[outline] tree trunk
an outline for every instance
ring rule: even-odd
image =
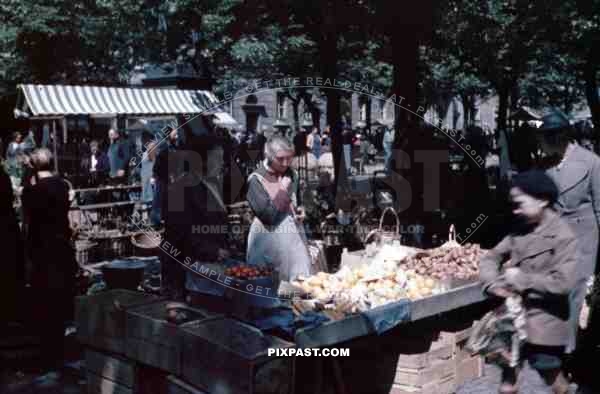
[[[509,116],[509,119],[517,110],[517,105],[519,101],[519,92],[517,83],[511,83],[510,96]],[[510,119],[510,129],[513,130],[516,128],[517,123],[516,119]]]
[[[497,129],[502,131],[506,131],[507,127],[507,114],[508,110],[509,88],[504,84],[498,88],[498,92],[499,100],[499,104],[497,118]]]
[[[314,107],[312,107],[310,111],[311,113],[312,122],[313,126],[318,128],[320,131],[321,129],[320,121],[321,113],[318,108]]]
[[[476,99],[475,97],[471,97],[470,104],[470,117],[471,125],[474,125],[476,120],[477,111],[476,104]]]
[[[466,130],[471,124],[471,103],[468,95],[461,95],[461,99],[463,107],[463,129]]]
[[[367,96],[366,105],[366,115],[365,124],[366,122],[365,129],[365,134],[366,136],[368,130],[369,132],[371,128],[371,115],[372,117],[371,110],[371,106],[372,102],[371,101],[371,97]]]
[[[418,123],[417,118],[412,112],[424,115],[417,111],[417,100],[418,78],[417,62],[418,58],[418,37],[414,28],[407,26],[396,28],[392,33],[392,44],[394,48],[393,61],[393,98],[395,95],[395,130],[394,151],[402,149],[409,160],[409,168],[399,168],[400,163],[394,160],[394,156],[398,157],[398,153],[393,155],[390,167],[393,173],[401,175],[411,186],[411,203],[402,211],[402,218],[409,222],[423,210],[422,195],[424,189],[423,166],[415,163],[415,151],[418,147],[420,138],[417,128]],[[399,186],[400,179],[393,176],[392,180],[395,191]]]
[[[395,123],[396,135],[401,130],[407,131],[411,129],[415,126],[415,116],[409,111],[416,111],[418,78],[417,73],[418,45],[418,40],[416,32],[409,29],[396,28],[392,33],[392,44],[395,49],[393,56],[393,89],[392,94],[395,95],[396,102],[395,111]],[[400,142],[398,137],[395,142]]]
[[[594,138],[596,145],[600,140],[600,98],[598,94],[598,85],[596,77],[597,73],[597,66],[594,58],[595,56],[590,53],[586,62],[584,71],[585,87],[586,98],[590,111],[594,128]]]
[[[323,5],[322,10],[324,13],[323,17],[324,23],[318,46],[322,67],[322,75],[324,79],[332,81],[337,78],[338,40],[338,28],[335,22],[336,9],[337,2],[334,0],[330,7]],[[326,106],[327,122],[331,129],[332,149],[335,181],[339,185],[345,185],[347,174],[343,165],[342,142],[340,95],[338,89],[324,89],[327,101]]]

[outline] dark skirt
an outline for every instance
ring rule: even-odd
[[[558,369],[562,367],[565,348],[564,346],[544,346],[527,343],[524,347],[523,354],[523,358],[526,359],[531,367],[539,371]]]
[[[40,362],[45,369],[59,369],[63,366],[64,358],[64,346],[65,340],[64,335],[66,322],[73,319],[74,311],[74,303],[77,266],[74,250],[68,240],[59,239],[42,247],[36,248],[31,251],[33,269],[31,282],[34,299],[33,312],[41,341],[41,357]]]

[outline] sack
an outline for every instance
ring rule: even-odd
[[[469,351],[480,354],[491,359],[498,364],[503,365],[507,365],[513,368],[519,364],[521,347],[527,338],[525,327],[525,311],[522,305],[520,296],[514,296],[506,299],[504,304],[496,309],[486,314],[480,321],[476,323],[466,346]]]

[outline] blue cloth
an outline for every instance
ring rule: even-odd
[[[317,147],[313,146],[312,151],[312,152],[316,159],[319,159],[321,154],[321,147],[320,145]]]
[[[225,287],[223,284],[209,279],[199,273],[190,272],[189,270],[186,270],[186,277],[185,284],[186,290],[207,295],[223,296],[225,292]],[[209,264],[210,263],[205,263],[199,262],[200,266]]]
[[[321,147],[322,149],[321,142],[321,137],[318,133],[317,135],[313,135],[312,142],[311,150],[316,159],[320,159],[319,158],[321,154]]]
[[[307,312],[300,316],[296,317],[291,309],[287,308],[280,308],[276,309],[273,309],[271,314],[265,317],[253,320],[251,323],[261,330],[268,330],[279,329],[283,331],[292,337],[298,329],[310,329],[315,328],[329,321],[330,319],[324,315],[316,312]]]
[[[226,288],[225,284],[218,281],[213,276],[213,280],[209,279],[204,275],[187,270],[186,271],[186,280],[185,284],[186,290],[207,295],[224,296]],[[219,263],[225,267],[230,267],[237,266],[243,263],[242,261],[228,258],[221,263]],[[199,266],[209,267],[216,263],[204,262],[198,262]]]
[[[385,305],[363,312],[362,314],[368,322],[374,332],[381,334],[393,328],[399,324],[410,319],[411,313],[411,302],[408,300],[401,300],[396,302]]]

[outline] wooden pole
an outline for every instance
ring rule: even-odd
[[[63,137],[63,143],[66,144],[67,144],[68,140],[67,126],[67,122],[66,117],[63,117],[61,121],[62,121]]]
[[[64,143],[63,146],[67,147],[68,141],[68,124],[66,116],[63,116],[61,120],[62,127],[63,133],[63,139]],[[77,164],[79,162],[78,158],[72,158],[69,154],[68,165],[68,170],[69,172],[73,171],[72,175],[75,175],[76,173],[75,169],[77,165],[73,165],[74,160]]]
[[[54,165],[56,174],[58,174],[59,170],[58,165],[58,159],[57,150],[58,152],[57,145],[57,137],[58,139],[56,128],[56,119],[52,120],[53,130],[53,141]]]

